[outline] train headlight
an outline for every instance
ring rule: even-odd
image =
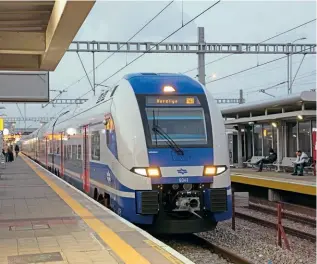
[[[203,172],[203,176],[216,176],[226,171],[227,170],[227,166],[223,165],[218,165],[220,166],[205,166]]]
[[[161,176],[160,169],[156,167],[140,168],[140,167],[138,168],[132,168],[131,171],[135,173],[143,176],[154,177],[159,177]]]

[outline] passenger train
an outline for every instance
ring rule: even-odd
[[[63,113],[56,119],[21,139],[22,152],[58,176],[72,184],[129,221],[153,233],[190,233],[207,231],[215,228],[217,223],[231,218],[231,186],[227,136],[221,112],[208,90],[198,82],[185,75],[177,74],[138,73],[126,75],[116,86],[94,97],[77,111]]]

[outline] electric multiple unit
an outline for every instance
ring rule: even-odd
[[[150,231],[158,233],[187,233],[200,232],[214,229],[217,223],[231,218],[231,188],[229,166],[228,144],[222,115],[211,95],[200,83],[187,76],[178,74],[164,74],[140,73],[127,75],[112,89],[103,92],[86,103],[87,107],[63,115],[57,120],[43,126],[31,134],[22,138],[22,151],[27,155],[59,176],[96,199],[124,218]]]

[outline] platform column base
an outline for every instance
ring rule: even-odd
[[[280,201],[281,201],[281,197],[278,191],[272,189],[268,189],[268,200],[271,201],[275,202]]]

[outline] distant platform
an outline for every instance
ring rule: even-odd
[[[250,168],[251,169],[231,169],[231,182],[236,183],[244,184],[272,189],[280,190],[309,195],[316,196],[316,176],[293,176],[288,173],[281,173],[273,171],[266,171],[258,172]]]

